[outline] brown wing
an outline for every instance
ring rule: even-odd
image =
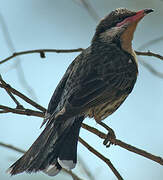
[[[71,76],[67,82],[70,88],[68,91],[69,92],[67,100],[71,106],[77,108],[77,107],[81,108],[81,111],[89,109],[89,108],[94,107],[114,99],[113,97],[118,98],[125,94],[125,97],[131,92],[133,88],[136,81],[137,75],[137,67],[133,57],[127,53],[117,48],[117,47],[113,45],[103,49],[102,52],[99,48],[99,53],[90,51],[87,53],[83,54],[83,59],[78,64]],[[70,80],[73,79],[73,81]]]
[[[50,114],[61,113],[69,114],[71,117],[76,115],[91,108],[112,100],[113,100],[113,97],[119,98],[123,93],[128,95],[131,91],[135,83],[137,74],[137,68],[132,56],[122,51],[115,46],[111,45],[100,49],[98,47],[98,51],[94,52],[90,47],[85,50],[75,59],[66,72],[64,76],[59,84],[56,89],[53,95],[49,104],[48,111]],[[133,63],[127,63],[131,61]]]

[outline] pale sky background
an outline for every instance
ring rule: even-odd
[[[0,0],[0,14],[3,16],[16,51],[21,51],[42,48],[67,49],[80,47],[85,48],[89,46],[91,40],[98,22],[94,20],[77,0]],[[162,117],[163,97],[163,80],[153,75],[146,69],[140,65],[139,68],[139,76],[135,87],[133,91],[122,106],[112,115],[104,121],[115,130],[117,138],[156,155],[163,157],[163,121]],[[42,106],[47,107],[49,101],[54,90],[65,71],[68,66],[77,55],[79,53],[65,54],[46,53],[46,59],[41,59],[38,54],[20,56],[20,61],[24,74],[29,86],[33,89],[38,101]],[[103,145],[103,141],[97,137],[84,130],[81,130],[80,136],[103,154],[109,158],[125,180],[163,180],[163,166],[117,146],[112,146],[108,149]],[[156,11],[145,17],[138,26],[133,43],[134,49],[138,49],[142,45],[151,40],[163,36],[163,25],[162,21],[163,15],[163,1],[159,0],[88,0],[92,5],[100,17],[102,17],[118,7],[126,7],[130,9],[137,10],[148,8],[152,8]],[[41,118],[32,117],[10,114],[0,114],[0,120],[1,124],[0,129],[0,141],[27,150],[41,132],[39,128],[42,122]],[[33,174],[32,175],[22,174],[12,177],[5,173],[6,169],[16,160],[22,155],[6,148],[0,147],[0,180],[4,180],[61,179],[70,180],[70,176],[64,176],[61,174],[52,178],[41,173]],[[78,154],[86,164],[89,170],[96,180],[104,179],[115,180],[117,179],[107,165],[92,154],[83,146],[79,143],[78,150]],[[18,90],[30,97],[30,94],[23,87],[19,80],[19,69],[14,66],[19,60],[15,58],[0,66],[0,72],[5,80]],[[8,47],[2,29],[2,20],[0,17],[0,56],[1,60],[13,53],[14,49]],[[163,73],[163,62],[153,57],[141,57],[159,71]],[[3,89],[0,89],[0,104],[15,107],[13,103]],[[161,41],[143,50],[150,50],[153,52],[163,54],[163,42]],[[79,175],[82,179],[88,179],[81,170],[79,164],[73,171]],[[91,119],[87,119],[85,122],[99,129],[102,129]],[[25,102],[24,107],[31,108]],[[35,100],[35,96],[31,97]]]

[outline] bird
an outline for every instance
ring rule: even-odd
[[[55,90],[50,101],[42,124],[45,128],[40,135],[25,154],[12,165],[8,170],[11,175],[15,175],[24,172],[31,173],[41,171],[50,176],[54,176],[58,174],[63,167],[69,170],[74,169],[77,162],[77,147],[79,134],[82,122],[87,117],[94,118],[97,123],[99,123],[118,109],[132,91],[136,82],[138,74],[138,64],[135,52],[132,47],[132,42],[135,30],[138,24],[142,18],[153,11],[153,9],[145,9],[137,11],[132,11],[125,8],[117,8],[102,19],[97,26],[96,30],[89,47],[83,50],[74,60],[69,66]]]

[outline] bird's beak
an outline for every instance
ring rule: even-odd
[[[143,9],[145,10],[141,10],[136,13],[135,17],[143,17],[148,14],[154,11],[153,9]],[[134,16],[133,15],[133,17],[134,17]]]
[[[153,9],[144,9],[144,13],[145,15],[150,13],[154,11]]]
[[[132,16],[128,18],[127,17],[128,21],[133,22],[141,20],[144,16],[154,11],[153,9],[143,9],[145,10],[141,10],[137,12],[136,11],[136,15]]]
[[[153,9],[143,9],[145,10],[141,10],[137,12],[136,13],[134,16],[131,16],[127,18],[121,22],[116,25],[119,27],[127,23],[129,24],[134,22],[138,22],[146,15],[154,11]]]

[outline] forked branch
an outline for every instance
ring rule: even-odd
[[[16,104],[18,103],[21,108],[13,108],[2,105],[0,105],[0,113],[10,113],[8,112],[24,115],[40,117],[44,117],[44,116],[46,109],[40,105],[33,101],[29,98],[15,89],[13,88],[2,79],[2,77],[0,77],[0,88],[1,88],[5,89],[9,96],[11,97],[13,94],[24,100],[26,102],[38,110],[26,109],[18,102]],[[133,146],[115,138],[111,138],[109,139],[112,144],[120,146],[120,147],[145,157],[160,164],[161,165],[163,165],[163,158],[154,155],[143,150]],[[122,180],[123,179],[119,173],[110,161],[110,160],[101,154],[95,149],[91,146],[85,141],[81,138],[79,136],[79,141],[88,149],[94,154],[106,163],[111,169],[115,175],[118,179],[118,180]],[[82,125],[82,129],[83,128],[94,134],[103,139],[105,139],[107,138],[107,134],[104,133],[95,128],[83,123]],[[7,145],[3,143],[0,143],[0,146],[3,146],[21,152],[18,148],[14,149],[16,147],[10,146],[12,145]],[[111,129],[105,124],[103,123],[99,124],[107,130],[107,131]],[[11,99],[15,102],[13,98]]]

